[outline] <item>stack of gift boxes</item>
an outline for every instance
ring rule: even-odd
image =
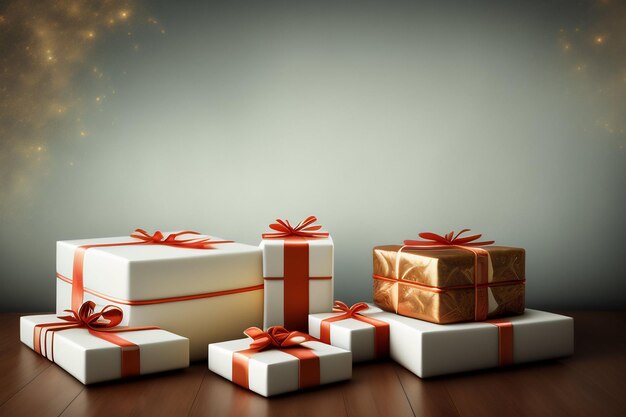
[[[278,219],[257,247],[189,231],[151,234],[139,229],[127,237],[64,241],[57,243],[57,314],[21,317],[21,342],[58,364],[84,384],[187,367],[190,361],[207,359],[210,370],[264,397],[351,378],[352,363],[389,357],[422,378],[426,377],[571,355],[573,348],[573,323],[571,318],[525,308],[525,250],[479,241],[480,235],[420,233],[422,239],[374,248],[373,304],[359,303],[349,306],[333,298],[333,238],[310,217],[295,225]]]

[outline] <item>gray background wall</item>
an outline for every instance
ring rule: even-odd
[[[615,124],[625,121],[614,103],[588,93],[604,83],[603,72],[590,72],[583,78],[576,74],[577,61],[564,55],[560,29],[579,27],[592,37],[594,7],[572,9],[568,3],[487,2],[366,2],[271,2],[233,3],[152,2],[141,5],[159,20],[167,35],[137,31],[134,52],[123,36],[114,36],[94,49],[90,58],[105,72],[114,91],[100,107],[87,107],[82,116],[90,134],[83,142],[70,141],[62,129],[46,139],[46,166],[27,193],[5,183],[0,230],[0,302],[3,311],[52,310],[54,305],[55,240],[124,235],[136,228],[193,229],[255,245],[275,217],[296,220],[313,213],[332,234],[336,245],[336,297],[349,302],[371,299],[371,247],[415,237],[419,231],[443,232],[468,227],[501,244],[527,248],[527,305],[540,308],[622,308],[626,303],[625,225],[626,136],[597,125],[602,114],[612,114]],[[90,95],[91,80],[77,75],[72,81],[72,91]],[[603,69],[602,56],[589,55],[586,63]]]

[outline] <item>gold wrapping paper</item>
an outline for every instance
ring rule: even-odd
[[[373,251],[373,263],[374,275],[388,279],[374,279],[373,287],[374,303],[384,310],[427,321],[442,324],[475,320],[474,262],[476,256],[470,251],[456,248],[444,249],[412,249],[406,248],[399,252],[401,245],[376,246]],[[487,317],[492,318],[523,313],[525,304],[525,249],[499,246],[482,246],[489,254],[489,290],[493,297],[489,304],[490,311]]]

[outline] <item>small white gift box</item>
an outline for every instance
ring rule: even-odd
[[[189,367],[189,339],[157,328],[118,329],[114,328],[97,330],[61,319],[54,315],[45,315],[23,316],[20,320],[20,339],[27,346],[54,362],[84,384],[88,384],[127,377]]]
[[[280,327],[270,327],[266,333],[258,329],[249,329],[245,332],[253,338],[241,339],[209,345],[208,360],[210,370],[227,379],[243,387],[266,397],[316,386],[350,379],[352,372],[352,359],[349,351],[312,340],[305,334],[298,332],[289,332]]]
[[[373,317],[373,314],[383,312],[377,307],[373,307],[363,303],[358,303],[350,307],[337,300],[332,313],[309,314],[309,334],[325,343],[351,351],[353,362],[358,362],[386,358],[389,354],[389,324]]]
[[[263,253],[263,273],[265,284],[264,315],[264,329],[273,326],[284,326],[290,329],[307,332],[309,314],[331,311],[333,303],[333,264],[334,248],[332,239],[328,233],[318,231],[321,226],[313,225],[317,218],[311,216],[293,227],[288,221],[279,220],[270,226],[275,232],[263,234],[263,239],[260,245]]]

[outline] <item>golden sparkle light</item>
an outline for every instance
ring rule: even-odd
[[[147,25],[147,16],[135,20],[137,0],[58,0],[52,1],[30,0],[5,0],[0,3],[0,184],[4,192],[0,202],[0,214],[7,207],[18,207],[18,202],[34,194],[38,181],[54,167],[45,163],[49,160],[48,151],[57,143],[79,146],[78,138],[88,137],[88,132],[83,126],[82,115],[94,108],[84,104],[103,104],[105,97],[104,92],[111,89],[103,72],[94,65],[93,55],[109,34],[128,32],[136,22]],[[89,77],[93,85],[85,89],[85,75],[91,74],[92,68],[94,77]],[[85,96],[85,91],[95,92],[94,96],[101,97],[94,102]],[[67,166],[68,159],[62,164]],[[73,136],[76,143],[71,142]]]
[[[585,17],[585,23],[577,26],[557,26],[557,35],[560,48],[572,69],[579,89],[595,106],[589,113],[590,122],[603,131],[605,138],[619,145],[626,143],[626,84],[626,23],[626,1],[604,2],[600,1],[578,2],[576,14]]]

